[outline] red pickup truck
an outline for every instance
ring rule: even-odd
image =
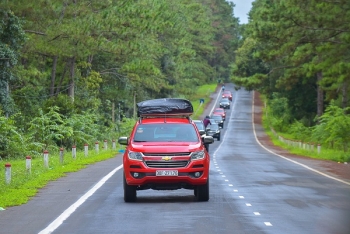
[[[118,142],[123,145],[127,145],[123,157],[124,177],[123,175],[124,193],[124,202],[134,202],[137,198],[137,191],[146,189],[163,190],[188,189],[192,189],[198,201],[209,201],[209,172],[210,158],[208,153],[205,149],[205,145],[213,143],[214,139],[210,136],[201,136],[195,124],[190,117],[193,112],[193,106],[188,100],[184,99],[165,98],[163,99],[153,99],[138,103],[138,119],[129,137],[119,137]]]

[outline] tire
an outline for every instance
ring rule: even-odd
[[[137,194],[136,190],[136,186],[134,186],[128,185],[126,182],[125,175],[124,173],[123,179],[124,195],[124,201],[127,202],[135,202],[136,200]]]
[[[217,138],[218,141],[220,141],[221,137],[221,133]]]
[[[196,189],[197,190],[197,194],[196,196],[198,201],[202,202],[203,201],[208,201],[209,199],[209,176],[207,182],[207,183],[203,185],[198,185]]]

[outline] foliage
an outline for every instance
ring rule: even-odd
[[[334,105],[334,102],[331,102],[330,106],[326,109],[325,114],[320,117],[320,125],[316,126],[314,130],[314,138],[318,140],[319,143],[324,144],[330,144],[331,148],[336,148],[340,145],[344,152],[348,151],[350,139],[350,115],[346,113],[350,108],[346,108],[345,110]]]
[[[331,101],[335,99],[340,107],[345,108],[350,106],[349,98],[350,88],[349,84],[350,78],[348,74],[350,65],[349,54],[350,49],[349,44],[350,33],[348,22],[350,18],[350,1],[330,1],[322,2],[315,0],[306,1],[298,0],[287,1],[283,0],[272,1],[268,0],[255,0],[249,15],[250,22],[244,26],[243,38],[237,51],[236,63],[232,65],[232,81],[239,87],[244,87],[249,90],[258,90],[271,99],[271,94],[276,92],[288,99],[291,119],[302,120],[310,126],[318,124],[312,120],[316,114],[320,117]]]
[[[7,9],[2,9],[0,6],[0,105],[7,115],[14,113],[14,104],[12,99],[9,93],[9,82],[15,79],[12,71],[13,67],[17,64],[19,55],[19,51],[25,41],[25,36],[24,32],[22,28],[22,22],[12,11]]]

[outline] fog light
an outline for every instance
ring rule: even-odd
[[[201,173],[200,172],[196,172],[195,171],[194,176],[198,178],[199,176],[200,178]]]
[[[133,177],[137,178],[138,176],[139,178],[139,173],[135,172],[133,173]]]

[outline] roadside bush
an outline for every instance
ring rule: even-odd
[[[294,139],[297,139],[302,141],[303,142],[311,142],[312,136],[312,128],[308,127],[307,127],[302,123],[298,121],[294,121],[291,125],[288,131],[288,133],[292,134]]]
[[[349,147],[350,141],[350,116],[345,113],[350,110],[350,108],[343,109],[335,105],[333,100],[328,107],[323,115],[319,118],[320,124],[316,126],[313,132],[313,138],[318,140],[320,143],[327,144],[333,149],[341,149],[345,152],[347,152]]]

